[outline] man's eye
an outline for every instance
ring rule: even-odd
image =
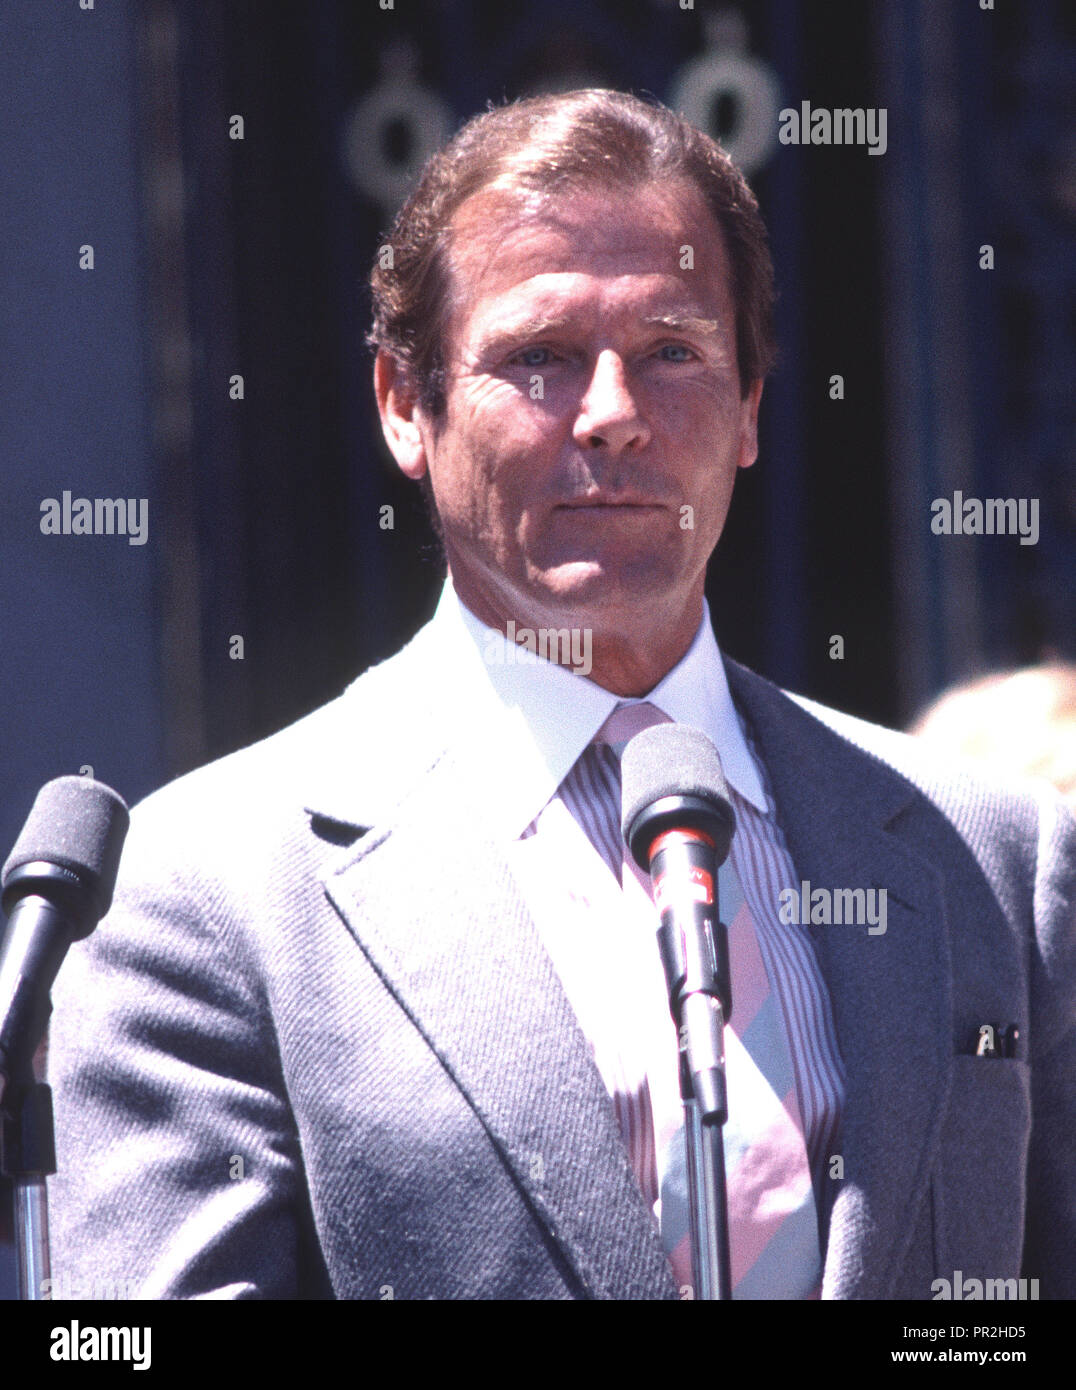
[[[659,350],[659,355],[668,361],[681,362],[692,360],[695,356],[693,350],[682,344],[665,344]]]
[[[537,368],[548,364],[552,359],[552,354],[550,348],[536,346],[524,349],[514,355],[510,360],[526,367]]]

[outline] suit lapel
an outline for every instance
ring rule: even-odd
[[[480,806],[469,803],[466,751],[443,755],[421,634],[401,655],[363,678],[337,704],[337,756],[305,803],[312,813],[366,833],[327,878],[326,888],[356,940],[457,1082],[589,1294],[607,1298],[674,1298],[677,1291],[618,1132],[611,1103],[566,996]],[[765,760],[796,873],[816,886],[887,889],[887,931],[871,936],[865,926],[817,926],[811,932],[832,1004],[847,1080],[840,1150],[845,1175],[836,1187],[825,1260],[824,1297],[886,1298],[894,1284],[928,1185],[929,1162],[941,1122],[949,1067],[948,937],[938,873],[901,842],[901,817],[915,815],[916,789],[882,763],[859,751],[768,683],[726,659],[730,687]],[[402,721],[417,731],[408,748],[367,734]]]
[[[422,775],[385,824],[367,834],[326,880],[327,891],[359,944],[462,1090],[586,1290],[596,1298],[676,1298],[675,1286],[649,1211],[634,1179],[608,1094],[555,971],[528,914],[508,864],[483,825],[482,808],[468,801],[467,754],[454,750]]]
[[[865,925],[818,925],[810,929],[829,994],[847,1077],[840,1150],[844,1172],[833,1202],[824,1273],[823,1297],[877,1299],[889,1297],[914,1230],[915,1219],[928,1187],[929,1165],[942,1120],[949,1070],[951,1000],[947,927],[938,872],[901,843],[901,817],[915,814],[918,791],[884,764],[861,753],[766,682],[726,660],[730,688],[748,718],[769,772],[780,821],[797,874],[815,887],[887,889],[886,933],[870,935]]]

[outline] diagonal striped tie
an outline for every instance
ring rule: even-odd
[[[751,915],[730,854],[718,877],[722,920],[728,923],[733,1009],[725,1039],[730,1118],[724,1128],[733,1295],[737,1299],[805,1299],[819,1296],[821,1264],[815,1200],[786,1033],[778,998],[770,987]],[[657,915],[650,896],[650,883],[624,848],[620,832],[620,755],[627,742],[644,728],[669,718],[648,702],[617,706],[579,762],[589,767],[571,792],[589,791],[587,823],[602,826],[594,844],[623,885],[626,910],[647,912],[656,933]],[[683,1291],[691,1286],[690,1212],[683,1113],[677,1090],[651,1085],[652,1117],[638,1106],[617,1107],[622,1124],[650,1121],[655,1131],[661,1236],[678,1284]],[[624,1134],[631,1155],[652,1153],[651,1145],[633,1134]],[[644,1193],[653,1188],[652,1174],[638,1174]]]

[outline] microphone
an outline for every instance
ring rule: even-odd
[[[661,917],[658,940],[670,998],[670,1008],[680,1041],[682,1096],[695,1101],[703,1124],[722,1124],[728,1119],[722,1031],[732,1012],[731,980],[726,929],[719,920],[718,867],[727,859],[736,822],[717,750],[704,733],[689,726],[665,723],[644,730],[627,743],[622,755],[622,834],[637,865],[651,876],[655,902]]]
[[[68,776],[52,780],[40,789],[21,833],[0,875],[0,906],[10,919],[0,952],[0,1099],[22,1065],[32,1056],[44,1032],[51,1009],[49,991],[71,943],[87,937],[110,907],[129,818],[127,805],[113,789],[86,777]]]

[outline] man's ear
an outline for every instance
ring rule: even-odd
[[[742,468],[750,467],[757,460],[758,448],[757,426],[759,406],[764,383],[761,378],[752,382],[748,392],[741,402],[741,440],[738,466]]]
[[[419,419],[418,394],[405,367],[395,357],[384,351],[378,351],[374,366],[374,386],[383,433],[387,444],[401,470],[408,478],[417,481],[427,473],[428,461],[424,439]]]

